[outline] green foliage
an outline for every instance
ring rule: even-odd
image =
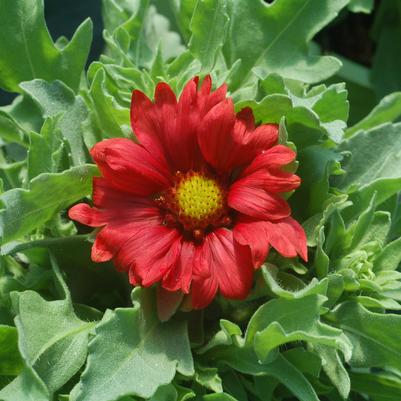
[[[230,1],[230,14],[231,22],[228,33],[230,40],[226,42],[224,52],[228,65],[232,66],[239,58],[241,61],[231,84],[236,88],[241,84],[248,84],[254,73],[263,78],[269,73],[276,72],[285,77],[311,83],[320,81],[334,74],[340,68],[340,63],[335,58],[328,56],[312,56],[308,54],[308,45],[313,36],[325,25],[330,22],[343,7],[347,4],[347,0],[340,0],[335,2],[324,0],[299,0],[289,1],[277,0],[271,5],[265,4],[261,1],[250,2],[242,1]],[[248,33],[252,26],[252,34]]]
[[[400,41],[393,39],[401,36],[401,3],[396,0],[390,0],[383,3],[378,10],[378,14],[373,29],[373,35],[377,42],[377,50],[374,57],[372,69],[372,78],[377,94],[382,97],[400,89],[401,80],[399,72],[401,65],[401,54],[400,56],[401,45]]]
[[[321,54],[312,39],[342,12],[372,12],[372,0],[276,0],[272,2],[237,0],[102,0],[105,47],[103,54],[84,71],[91,40],[91,21],[83,22],[70,41],[62,37],[54,43],[46,29],[42,0],[3,0],[0,5],[0,88],[19,94],[11,105],[0,107],[0,401],[187,401],[282,401],[401,400],[401,204],[401,100],[399,80],[399,22],[397,1],[382,2],[373,33],[378,45],[372,70],[343,59]],[[162,323],[156,313],[155,289],[136,289],[132,292],[125,275],[115,270],[112,263],[94,264],[89,257],[93,234],[67,220],[66,212],[74,203],[91,197],[93,177],[99,172],[90,162],[89,149],[100,140],[116,137],[132,137],[129,112],[132,89],[139,89],[152,98],[157,82],[167,81],[178,96],[188,80],[199,74],[201,79],[210,72],[215,87],[226,82],[237,111],[250,106],[258,123],[277,123],[280,128],[280,141],[297,150],[297,162],[289,167],[301,177],[303,185],[288,198],[295,218],[302,223],[308,236],[309,262],[283,258],[272,250],[266,262],[255,275],[255,286],[245,301],[228,301],[220,297],[205,311],[179,311]],[[386,96],[374,107],[374,91]]]
[[[3,325],[0,325],[0,376],[13,376],[18,375],[21,370],[23,366],[19,353],[17,345],[18,338],[17,335],[17,328]]]
[[[82,198],[90,192],[92,178],[97,172],[97,168],[92,165],[86,165],[81,167],[74,167],[61,173],[56,174],[46,173],[41,174],[30,182],[30,189],[14,189],[6,192],[0,196],[3,207],[0,213],[0,237],[3,244],[12,240],[25,237],[24,236],[41,227],[46,223],[57,213]]]
[[[25,368],[18,377],[0,392],[0,398],[8,399],[15,391],[22,398],[32,396],[26,382],[31,382],[33,377],[35,385],[41,393],[44,387],[47,394],[52,394],[64,385],[78,371],[85,361],[86,357],[89,331],[95,324],[91,322],[86,322],[78,319],[74,311],[70,295],[61,277],[58,267],[54,265],[55,275],[65,299],[58,301],[47,301],[34,291],[16,292],[11,295],[16,315],[15,321],[19,337],[19,349],[24,362]]]
[[[370,13],[372,10],[374,6],[374,1],[372,0],[350,0],[348,7],[351,11],[355,12]]]
[[[83,99],[79,96],[75,97],[73,91],[61,82],[55,81],[50,84],[42,80],[31,80],[33,81],[21,83],[21,86],[24,91],[37,105],[41,112],[43,118],[60,116],[60,120],[58,126],[53,128],[61,131],[62,136],[69,145],[69,156],[72,160],[72,165],[80,165],[85,163],[86,158],[82,128],[83,123],[87,117],[87,112]]]
[[[127,395],[134,395],[146,398],[151,397],[160,386],[170,383],[174,376],[176,371],[186,376],[191,376],[193,372],[193,364],[187,335],[185,322],[175,322],[161,323],[158,319],[151,294],[139,294],[135,290],[133,294],[134,308],[117,309],[113,312],[106,313],[102,321],[96,328],[96,337],[90,342],[88,360],[86,369],[82,378],[76,401],[106,400],[115,399]],[[134,376],[135,380],[127,380],[127,371]]]
[[[92,24],[90,20],[86,20],[77,30],[73,38],[60,49],[53,41],[45,25],[43,9],[43,0],[4,0],[1,5],[0,24],[3,28],[0,45],[0,70],[2,71],[0,79],[0,87],[8,91],[21,92],[20,82],[39,78],[51,81],[58,79],[72,87],[74,91],[78,90],[81,74],[86,62],[91,42],[92,30]]]
[[[228,16],[226,11],[227,7],[225,1],[213,0],[200,0],[197,4],[191,20],[190,28],[192,35],[189,44],[189,48],[191,52],[201,63],[203,72],[210,72],[215,65],[217,54],[221,49],[225,41],[226,30],[228,23]]]

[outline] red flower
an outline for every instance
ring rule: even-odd
[[[278,144],[278,127],[270,123],[256,127],[251,109],[247,108],[236,114],[232,99],[226,97],[226,84],[211,92],[211,79],[208,75],[198,89],[198,77],[191,80],[184,89],[178,101],[170,87],[165,82],[157,85],[153,104],[141,91],[133,91],[131,109],[131,124],[139,144],[130,139],[120,138],[104,140],[93,147],[91,154],[102,174],[102,178],[94,178],[93,189],[93,208],[86,204],[78,204],[69,211],[69,216],[83,224],[100,228],[92,249],[92,259],[98,263],[113,259],[118,269],[129,272],[130,282],[134,285],[150,286],[158,281],[165,290],[191,293],[193,308],[202,308],[209,304],[219,290],[226,298],[241,299],[247,296],[252,284],[253,270],[263,263],[271,246],[284,256],[290,258],[299,255],[307,261],[306,238],[303,229],[290,215],[290,207],[281,195],[298,187],[300,183],[299,177],[281,169],[295,159],[296,154],[287,147]]]

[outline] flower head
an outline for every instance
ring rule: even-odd
[[[139,143],[132,139],[120,138],[104,140],[93,147],[91,154],[103,175],[93,181],[93,207],[82,203],[70,209],[69,216],[83,224],[100,228],[92,249],[92,260],[99,262],[113,260],[118,269],[128,272],[132,285],[150,286],[157,282],[167,291],[180,291],[191,295],[193,308],[202,308],[209,304],[219,290],[226,298],[239,299],[246,297],[252,286],[253,271],[263,263],[271,246],[285,257],[299,256],[307,260],[306,239],[303,229],[290,215],[290,207],[281,194],[294,190],[300,185],[299,177],[282,169],[295,159],[296,154],[290,148],[278,144],[278,127],[272,123],[256,126],[251,109],[247,108],[235,114],[232,98],[226,97],[226,85],[211,92],[212,81],[208,75],[199,87],[198,77],[187,84],[178,100],[168,84],[160,83],[156,86],[154,103],[138,90],[133,91],[131,109],[131,125]]]

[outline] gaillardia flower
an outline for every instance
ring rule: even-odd
[[[92,259],[97,262],[113,260],[118,269],[128,272],[132,285],[150,286],[157,282],[167,291],[191,294],[193,308],[203,308],[209,304],[218,291],[227,298],[244,299],[251,289],[254,270],[264,262],[270,247],[275,248],[282,256],[292,258],[298,255],[307,260],[306,239],[303,229],[290,215],[291,211],[282,194],[293,190],[300,185],[299,177],[282,169],[294,160],[296,155],[290,148],[278,144],[278,126],[273,124],[255,125],[252,109],[246,108],[236,114],[232,99],[226,97],[226,84],[211,92],[212,80],[208,75],[199,88],[198,78],[192,79],[185,87],[178,101],[167,83],[158,83],[153,103],[140,91],[133,91],[131,107],[131,125],[139,143],[127,138],[108,139],[96,144],[90,152],[102,175],[93,181],[93,208],[83,202],[70,209],[69,216],[82,224],[100,228],[92,248]]]

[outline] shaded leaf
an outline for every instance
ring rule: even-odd
[[[23,366],[21,358],[18,349],[18,343],[17,329],[14,327],[2,325],[0,323],[0,376],[15,376],[19,374]]]
[[[14,380],[0,391],[0,401],[49,401],[50,397],[51,397],[45,385],[32,368],[25,368],[21,374]]]
[[[356,13],[360,12],[369,14],[373,9],[374,5],[374,0],[350,0],[348,7],[351,11]]]

